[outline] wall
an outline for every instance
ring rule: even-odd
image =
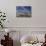
[[[9,30],[9,27],[10,29],[14,29],[15,32],[16,31],[21,31],[22,36],[23,34],[27,33],[26,34],[29,32],[30,34],[30,31],[46,31],[46,8],[45,3],[46,5],[46,0],[0,0],[0,9],[5,12],[6,12],[7,17],[8,21],[9,22],[5,23],[6,25],[4,26],[8,27]],[[16,15],[16,6],[19,5],[32,5],[32,17],[30,18],[17,18]],[[27,31],[24,33],[23,32],[23,31]],[[12,28],[10,27],[12,27],[14,28]],[[16,35],[17,35],[17,34],[16,33]],[[12,30],[12,31],[13,31],[13,30]]]
[[[0,0],[0,8],[1,10],[6,12],[7,17],[8,21],[6,25],[8,27],[46,27],[46,8],[45,3],[46,5],[46,0]],[[18,5],[32,5],[32,18],[17,18],[16,15],[16,6]]]

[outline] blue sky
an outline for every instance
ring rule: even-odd
[[[32,6],[16,6],[16,12],[19,13],[31,13],[32,11]]]

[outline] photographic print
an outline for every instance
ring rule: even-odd
[[[32,6],[16,6],[16,17],[32,17]]]

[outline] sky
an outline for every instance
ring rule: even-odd
[[[19,13],[31,13],[32,11],[32,7],[30,6],[16,6],[16,12]]]

